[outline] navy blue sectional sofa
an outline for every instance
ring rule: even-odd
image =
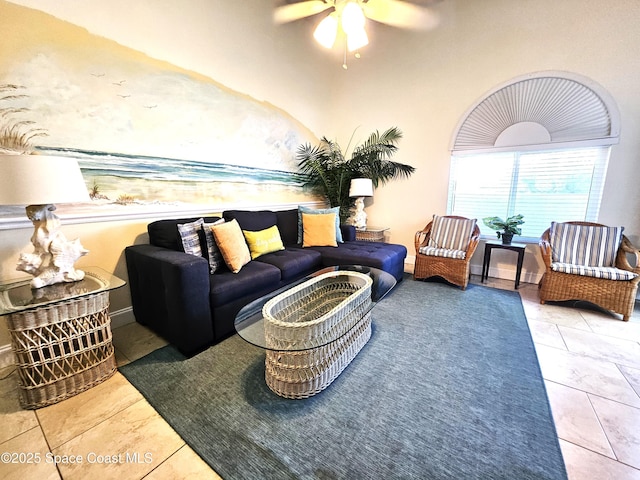
[[[402,280],[407,249],[403,246],[388,243],[356,241],[354,227],[341,226],[344,242],[335,247],[314,247],[302,248],[298,243],[298,209],[281,211],[254,211],[238,210],[224,211],[223,216],[227,221],[236,219],[243,230],[260,231],[277,224],[285,249],[263,255],[249,262],[236,274],[224,267],[210,275],[208,259],[184,253],[177,228],[178,224],[190,222],[196,218],[161,220],[148,224],[149,244],[128,246],[125,252],[133,310],[137,322],[150,328],[178,348],[183,354],[190,356],[233,334],[235,316],[243,306],[272,291],[328,266],[356,264],[377,268],[392,274],[398,281]],[[206,223],[217,221],[220,217],[204,217]]]

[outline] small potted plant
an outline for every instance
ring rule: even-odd
[[[498,238],[502,238],[502,243],[506,245],[511,244],[513,236],[521,234],[521,228],[518,226],[524,224],[523,215],[519,214],[509,217],[505,221],[499,217],[487,217],[483,219],[484,224],[488,227],[496,231]]]

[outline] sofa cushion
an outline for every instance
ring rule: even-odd
[[[170,249],[176,251],[184,251],[182,244],[180,235],[177,228],[177,224],[189,223],[198,220],[198,216],[194,218],[168,219],[155,221],[149,224],[147,228],[150,244],[160,247]],[[213,216],[211,217],[203,217],[206,223],[212,223],[220,219],[220,217]]]
[[[282,281],[290,281],[301,277],[302,276],[318,270],[323,267],[321,253],[312,249],[291,247],[287,247],[286,250],[274,252],[259,257],[256,261],[270,264],[278,268],[281,272]]]
[[[336,227],[336,213],[318,214],[309,214],[302,212],[303,238],[303,247],[322,246],[337,246],[336,231],[340,229]]]
[[[612,280],[628,281],[635,278],[639,275],[633,272],[613,267],[595,267],[555,262],[551,264],[552,270],[558,272],[584,276]]]
[[[419,248],[419,253],[424,254],[422,255],[441,257],[460,259],[465,259],[466,255],[466,250],[457,250],[437,248],[428,246],[424,246]]]
[[[210,299],[212,307],[220,306],[257,291],[265,290],[269,288],[274,289],[278,287],[281,277],[280,270],[272,265],[258,261],[252,261],[247,264],[237,273],[233,273],[227,270],[218,272],[210,277]]]
[[[276,211],[275,213],[279,232],[284,245],[287,246],[298,244],[298,209],[288,209],[290,210]]]
[[[550,230],[550,242],[552,249],[552,261],[561,263],[585,266],[600,267],[613,267],[620,244],[624,227],[611,227],[552,222]]]
[[[428,246],[438,249],[467,250],[476,223],[476,219],[464,219],[445,217],[434,215],[431,232],[429,238]]]
[[[264,230],[256,231],[242,230],[244,236],[250,251],[251,259],[255,259],[265,254],[285,249],[277,226],[277,224]]]
[[[235,219],[242,230],[257,231],[262,231],[277,224],[277,218],[275,212],[266,210],[260,211],[236,210],[228,210],[223,213],[223,217],[228,221]]]
[[[377,268],[385,271],[394,275],[399,282],[402,278],[404,267],[404,260],[407,254],[407,248],[402,245],[377,242],[355,241],[340,244],[336,247],[310,247],[322,254],[323,266],[350,265],[362,265]]]
[[[228,268],[234,273],[238,273],[245,265],[251,261],[250,253],[243,234],[236,220],[231,220],[211,227],[212,232],[217,245]]]

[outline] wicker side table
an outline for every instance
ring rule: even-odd
[[[85,279],[78,282],[59,284],[32,290],[27,281],[0,286],[0,315],[5,316],[11,338],[19,380],[21,406],[26,409],[34,409],[53,404],[86,390],[106,380],[115,373],[116,367],[109,316],[109,290],[123,286],[124,281],[96,268],[86,271]]]
[[[384,242],[385,232],[390,229],[387,227],[367,227],[364,229],[356,229],[356,240],[366,241],[373,242]]]

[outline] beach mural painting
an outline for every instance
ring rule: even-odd
[[[23,8],[9,35],[21,35],[20,51],[0,51],[0,151],[2,147],[2,131],[30,136],[37,154],[77,157],[92,199],[91,204],[63,208],[112,215],[116,212],[184,210],[229,205],[250,205],[292,203],[309,200],[309,193],[304,191],[295,156],[298,144],[317,141],[306,128],[285,112],[269,104],[231,90],[206,77],[151,58],[52,17],[46,34],[29,43],[29,33],[35,23],[28,20],[29,15],[44,14]],[[0,220],[24,215],[24,208],[0,206]],[[74,50],[67,50],[69,37],[73,37]]]

